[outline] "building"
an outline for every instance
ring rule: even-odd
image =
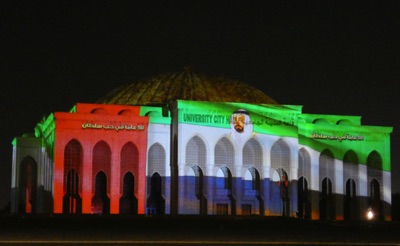
[[[33,133],[13,139],[13,154],[11,204],[11,213],[102,214],[174,214],[296,216],[307,219],[344,220],[365,220],[367,211],[372,211],[378,220],[391,220],[391,183],[390,138],[392,127],[361,125],[361,116],[306,114],[302,112],[302,106],[279,104],[259,90],[244,83],[223,78],[197,74],[186,68],[183,72],[164,74],[117,88],[93,104],[78,103],[68,112],[54,112],[37,124]]]

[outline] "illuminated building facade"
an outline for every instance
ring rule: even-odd
[[[363,220],[370,209],[379,220],[391,220],[391,191],[390,136],[393,127],[363,126],[359,116],[304,114],[301,106],[279,104],[260,91],[240,82],[194,74],[190,69],[179,73],[165,74],[118,88],[95,103],[78,103],[68,112],[54,112],[36,126],[34,134],[14,138],[12,180],[11,213],[102,214],[173,214],[234,215],[295,216],[306,219],[347,220]]]

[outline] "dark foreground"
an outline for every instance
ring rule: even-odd
[[[90,215],[69,217],[60,215],[54,216],[0,216],[0,244],[55,244],[60,245],[83,244],[87,245],[110,244],[115,245],[119,244],[174,245],[191,245],[195,244],[212,245],[232,244],[239,245],[372,245],[400,245],[400,222],[334,222],[310,221],[293,218],[250,216],[246,217],[190,216],[133,216],[123,217],[116,215]]]

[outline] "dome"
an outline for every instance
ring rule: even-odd
[[[184,71],[173,73],[166,73],[135,82],[126,84],[115,89],[99,100],[95,103],[106,104],[133,105],[162,105],[172,101],[179,100],[206,101],[211,102],[237,102],[257,104],[279,104],[260,90],[241,82],[220,77],[215,77],[194,73],[188,67]]]

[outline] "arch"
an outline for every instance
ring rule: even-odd
[[[123,177],[123,183],[122,196],[120,199],[120,206],[119,210],[120,214],[137,214],[138,206],[138,201],[135,195],[135,181],[134,176],[131,172],[127,172]]]
[[[311,219],[311,203],[309,187],[307,179],[303,177],[300,177],[298,181],[298,188],[297,192],[298,196],[298,205],[297,212],[298,218],[307,219]]]
[[[319,118],[315,119],[312,123],[314,124],[329,125],[330,123],[330,122],[323,118]]]
[[[345,188],[345,194],[343,206],[344,216],[344,220],[359,220],[359,204],[357,196],[357,187],[359,183],[359,174],[358,155],[352,150],[348,150],[345,154],[343,158],[343,185]]]
[[[92,176],[93,178],[97,177],[98,174],[101,170],[103,172],[105,176],[110,176],[111,166],[111,149],[108,144],[104,141],[99,141],[94,147],[93,151],[93,155]],[[106,189],[106,193],[110,193],[110,186],[111,185],[107,184]],[[96,181],[94,180],[93,179],[93,184],[92,189],[95,190],[95,185]]]
[[[186,173],[184,186],[185,190],[185,196],[184,198],[187,205],[184,209],[185,213],[194,214],[207,214],[207,199],[205,194],[204,177],[203,172],[199,166],[195,165],[187,168]]]
[[[320,200],[319,205],[320,205],[319,209],[320,215],[320,220],[334,220],[335,218],[335,209],[334,202],[332,185],[332,181],[327,177],[325,177],[322,181],[321,185],[322,187],[320,195]]]
[[[75,139],[71,139],[67,144],[64,151],[64,189],[65,193],[63,199],[63,213],[72,214],[78,214],[82,213],[82,200],[80,194],[82,188],[79,177],[82,175],[83,157],[83,149],[81,143]]]
[[[206,168],[206,155],[207,157],[206,147],[204,142],[200,137],[196,136],[194,136],[187,143],[185,152],[186,154],[186,165],[191,165],[189,166],[195,165],[199,166],[202,170]]]
[[[93,198],[92,199],[92,213],[97,214],[109,214],[110,212],[110,200],[108,196],[107,195],[107,177],[106,175],[102,170],[95,175],[95,194]]]
[[[382,163],[382,159],[380,154],[376,151],[372,151],[367,158],[367,173],[369,185],[369,204],[370,208],[374,214],[374,218],[378,220],[384,220],[383,207],[382,198],[383,190],[383,186],[381,185],[383,182]]]
[[[370,182],[374,179],[375,179],[380,183],[384,182],[383,181],[382,172],[382,159],[380,155],[377,151],[373,151],[368,155],[367,160],[367,171],[368,181]]]
[[[255,197],[259,204],[259,209],[258,213],[261,215],[265,214],[264,213],[264,200],[262,196],[262,191],[261,178],[259,172],[256,168],[253,167],[248,170],[250,171],[252,178],[252,190],[256,191],[255,192]]]
[[[260,175],[257,169],[253,167],[247,169],[245,175],[245,180],[248,181],[249,181],[247,185],[245,183],[245,188],[249,190],[256,190],[259,194],[259,192],[261,188],[261,182]]]
[[[96,108],[94,109],[89,113],[94,114],[108,114],[108,111],[106,109],[102,108]]]
[[[35,160],[30,156],[23,158],[21,163],[19,175],[19,198],[20,196],[19,202],[19,206],[18,211],[22,213],[28,214],[33,213],[37,213],[37,164]]]
[[[231,142],[225,137],[223,138],[222,138],[216,143],[214,151],[214,157],[215,165],[223,165],[227,167],[232,170],[234,170],[234,164],[235,158],[234,160],[235,155],[234,148]]]
[[[299,174],[298,172],[299,177],[303,176],[306,179],[310,179],[311,177],[311,158],[310,154],[306,149],[302,148],[299,151],[298,155],[299,169]]]
[[[381,186],[378,180],[373,178],[370,182],[369,187],[370,192],[369,193],[369,207],[372,211],[374,215],[374,217],[378,220],[384,220],[383,208],[383,204],[381,198]]]
[[[145,113],[145,116],[154,117],[162,117],[162,114],[160,112],[154,111],[149,111]]]
[[[71,169],[67,174],[66,181],[66,192],[63,198],[63,213],[66,214],[81,214],[82,212],[82,200],[79,194],[79,186],[80,188],[79,181],[79,176],[76,170],[75,169]]]
[[[248,140],[244,146],[243,148],[242,157],[242,162],[244,167],[254,167],[257,169],[261,169],[262,167],[263,153],[261,145],[259,142],[252,138],[253,139]]]
[[[135,114],[132,110],[128,109],[125,109],[120,111],[119,110],[118,115],[135,115]]]
[[[349,179],[350,179],[354,180],[357,185],[359,184],[359,170],[358,157],[356,153],[352,150],[348,150],[345,154],[343,158],[343,171],[344,169],[343,176],[343,181],[345,182]],[[345,183],[344,182],[344,185],[345,187]]]
[[[150,193],[147,200],[147,205],[148,213],[153,214],[165,214],[165,200],[162,195],[162,179],[159,173],[156,172],[151,176],[150,181],[150,185],[149,189]]]
[[[126,142],[121,149],[120,159],[121,163],[120,168],[120,176],[122,179],[127,172],[131,172],[133,176],[138,173],[139,153],[137,146],[131,142]],[[122,187],[123,182],[121,182],[121,191],[123,186]]]
[[[194,187],[195,195],[199,202],[199,214],[203,215],[207,214],[207,200],[204,191],[204,177],[203,172],[199,166],[195,166],[191,168],[193,169],[195,176],[195,180]]]
[[[287,178],[291,177],[290,176],[290,165],[290,160],[291,162],[290,155],[290,149],[288,144],[282,139],[279,139],[272,145],[271,150],[271,168],[276,170],[280,169],[284,169]],[[281,175],[280,173],[280,177],[282,177]]]
[[[353,125],[353,124],[350,120],[344,119],[340,119],[342,120],[338,120],[336,124],[339,125]]]
[[[357,191],[356,183],[353,178],[348,178],[345,185],[346,193],[345,191],[344,208],[344,220],[358,220],[359,218],[359,209],[356,189]]]
[[[219,168],[216,174],[216,186],[215,186],[218,193],[218,189],[219,190],[227,191],[222,193],[227,195],[226,196],[230,203],[231,212],[232,216],[236,214],[236,200],[234,196],[233,185],[233,179],[230,169],[225,166],[220,168]],[[228,214],[228,209],[227,204],[225,205],[217,204],[217,214]]]
[[[354,165],[358,165],[358,157],[354,150],[348,150],[345,154],[343,160],[345,163]]]
[[[148,172],[147,174],[148,176],[152,175],[157,172],[163,176],[165,176],[166,172],[166,167],[165,169],[166,161],[166,152],[164,148],[161,144],[157,143],[155,143],[149,148],[148,155]]]
[[[327,149],[326,149],[321,152],[321,153],[319,157],[319,181],[321,185],[323,181],[326,177],[327,178],[334,184],[336,180],[335,175],[335,166],[334,159],[333,155],[331,151]],[[333,188],[333,192],[335,187],[330,187]]]
[[[71,169],[75,169],[78,173],[80,176],[80,172],[82,167],[83,157],[83,149],[81,144],[78,140],[74,139],[72,139],[66,144],[64,152],[64,171],[65,177]]]
[[[233,146],[229,140],[226,137],[222,138],[216,143],[214,151],[214,160],[216,166],[223,166],[218,170],[222,175],[217,176],[217,182],[217,187],[220,187],[224,189],[229,189],[229,193],[232,194],[232,175],[230,170],[234,168],[234,157],[235,155]],[[221,181],[224,185],[218,185]]]
[[[376,151],[372,151],[368,156],[367,159],[367,163],[368,167],[373,168],[378,170],[382,170],[382,159],[380,154]]]
[[[230,192],[231,194],[232,190],[233,184],[232,185],[233,180],[231,172],[228,167],[221,167],[223,168],[219,168],[216,177],[217,175],[217,181],[216,187],[222,189],[228,189]]]

